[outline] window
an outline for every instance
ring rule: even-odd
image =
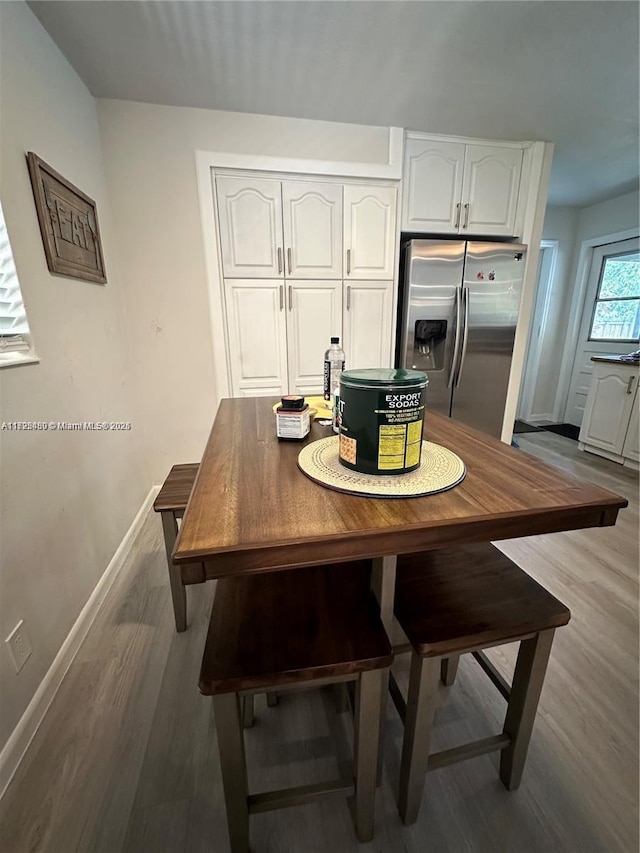
[[[633,343],[637,341],[640,335],[640,255],[637,251],[615,255],[606,256],[603,260],[597,294],[590,328],[589,341],[617,341]]]
[[[26,314],[2,208],[0,203],[0,367],[29,362],[36,360],[32,350],[30,334]]]

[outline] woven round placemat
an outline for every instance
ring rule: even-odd
[[[341,464],[338,457],[338,436],[330,436],[306,445],[298,455],[298,464],[303,473],[316,482],[333,490],[368,497],[393,498],[417,497],[444,491],[454,487],[464,478],[466,470],[463,462],[456,454],[446,448],[431,442],[423,441],[420,467],[411,472],[398,475],[377,475],[365,474],[350,470]]]

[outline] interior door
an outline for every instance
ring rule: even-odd
[[[593,368],[592,355],[621,355],[637,349],[640,330],[640,239],[634,238],[612,243],[593,248],[593,252],[569,389],[563,421],[578,426],[582,424]]]
[[[284,182],[282,186],[285,263],[286,277],[296,279],[342,279],[342,186],[338,184],[326,184],[310,182]]]
[[[218,176],[216,180],[217,202],[223,272],[225,278],[278,278],[284,275],[281,186],[279,181],[250,178],[241,178]]]
[[[306,396],[323,394],[324,386],[323,382],[324,352],[328,348],[331,336],[342,336],[342,281],[295,281],[287,283],[287,332],[288,348],[289,392]]]

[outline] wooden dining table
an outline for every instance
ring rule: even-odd
[[[331,490],[309,479],[298,467],[297,458],[303,444],[331,435],[331,427],[314,422],[305,441],[278,441],[275,432],[274,398],[222,399],[200,465],[173,554],[184,584],[197,584],[211,579],[369,558],[373,559],[372,585],[378,597],[384,624],[391,629],[397,555],[465,543],[491,541],[613,524],[628,501],[600,487],[575,478],[519,450],[427,408],[423,437],[456,453],[466,465],[466,477],[450,490],[425,496],[398,499],[365,497]]]

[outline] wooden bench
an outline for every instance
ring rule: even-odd
[[[397,564],[395,614],[412,647],[408,697],[406,704],[392,675],[390,685],[391,693],[405,726],[400,773],[399,811],[404,824],[416,821],[423,794],[426,772],[495,750],[501,750],[500,778],[509,791],[517,788],[520,782],[555,629],[569,622],[571,611],[491,544],[483,543],[399,557]],[[452,684],[458,655],[472,653],[509,705],[501,734],[434,754],[429,752],[439,679]],[[512,686],[505,681],[481,650],[517,641],[520,645]]]
[[[169,574],[170,586],[177,632],[183,632],[186,628],[186,591],[181,579],[180,568],[172,563],[172,554],[178,531],[178,521],[184,514],[199,467],[199,463],[190,463],[173,466],[160,491],[154,502],[153,509],[161,514]]]
[[[200,692],[213,698],[229,834],[233,853],[246,853],[249,849],[249,814],[296,805],[331,796],[354,796],[353,809],[357,837],[363,842],[373,838],[377,758],[383,681],[392,660],[392,651],[379,616],[378,606],[371,592],[368,566],[365,561],[219,579],[217,585],[200,677]],[[260,692],[290,690],[351,681],[356,683],[356,712],[354,724],[354,777],[277,791],[249,794],[242,725],[241,698]]]

